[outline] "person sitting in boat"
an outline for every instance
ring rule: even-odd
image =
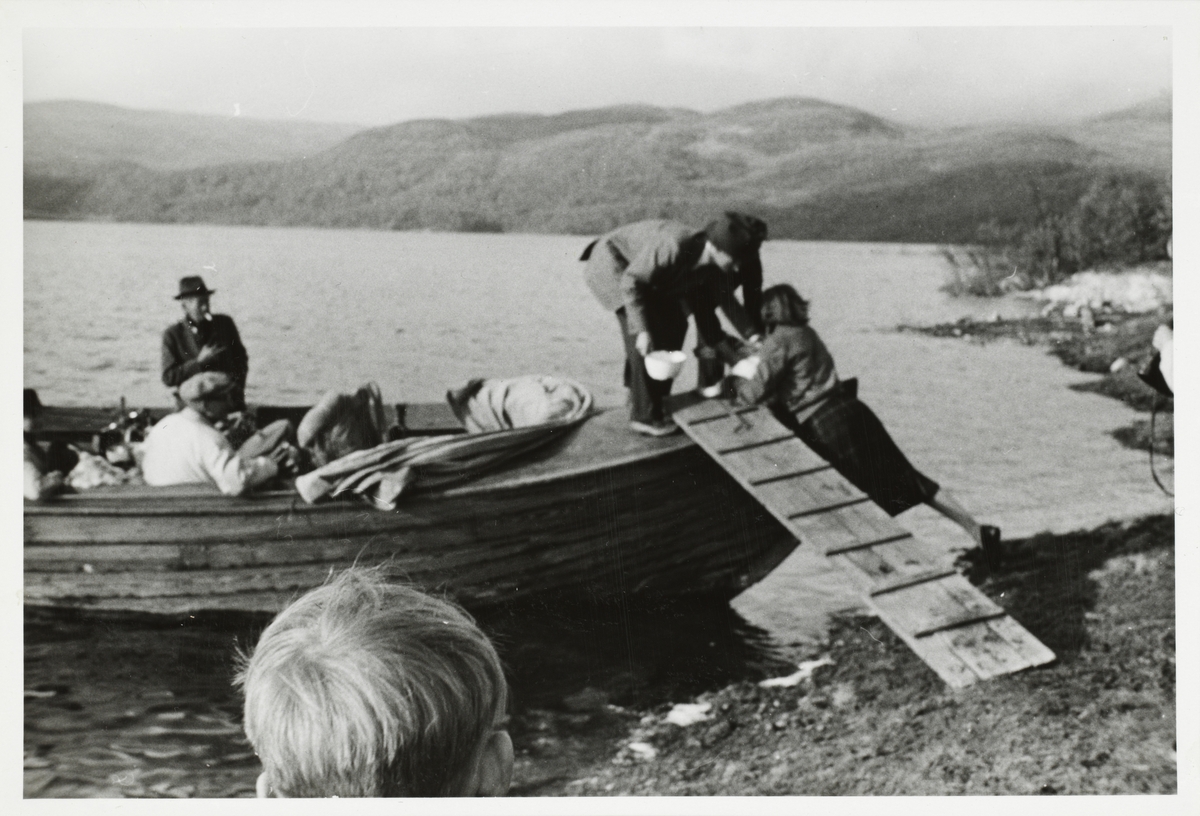
[[[631,395],[630,409],[631,429],[646,435],[663,436],[679,430],[664,412],[663,404],[673,382],[650,379],[642,360],[652,350],[680,350],[687,332],[689,313],[695,317],[698,338],[697,355],[700,359],[700,387],[721,383],[725,361],[735,362],[738,343],[725,335],[715,311],[719,306],[743,337],[755,340],[761,329],[733,294],[740,285],[747,304],[756,306],[761,288],[761,265],[757,252],[766,235],[766,224],[755,217],[729,211],[700,230],[669,220],[647,220],[623,226],[594,240],[582,253],[587,284],[603,306],[616,313],[626,354],[624,378]]]
[[[513,746],[504,725],[508,691],[501,663],[492,644],[465,610],[407,585],[387,582],[377,569],[351,568],[291,604],[270,623],[250,656],[242,655],[235,683],[244,693],[244,728],[263,769],[256,786],[259,797],[383,797],[502,796],[509,790],[513,766]]]
[[[230,399],[236,412],[245,409],[244,393],[248,370],[248,355],[232,318],[223,314],[210,313],[210,297],[217,291],[208,289],[201,276],[185,276],[180,281],[179,293],[174,298],[180,302],[184,314],[182,319],[165,330],[162,339],[162,379],[176,397],[177,407],[183,407],[178,388],[185,382],[201,372],[223,372],[231,378],[233,385]]]
[[[48,455],[37,441],[35,435],[42,408],[37,392],[33,389],[25,388],[24,396],[24,495],[27,500],[38,501],[47,499],[64,491],[65,483],[63,471],[53,468]]]
[[[235,381],[226,373],[213,371],[195,375],[180,386],[179,395],[185,405],[182,409],[163,418],[150,431],[144,443],[142,464],[143,478],[148,485],[159,486],[182,484],[214,484],[226,495],[242,495],[274,478],[288,462],[290,453],[288,445],[278,444],[270,446],[252,438],[256,451],[240,454],[215,426],[234,409]],[[268,426],[260,436],[286,437],[286,428]]]
[[[392,438],[392,430],[386,424],[381,393],[377,383],[371,382],[362,386],[352,395],[333,390],[328,392],[305,414],[296,430],[297,442],[306,453],[314,466],[319,467],[356,451],[370,449]]]
[[[762,317],[767,333],[758,352],[735,365],[730,381],[740,403],[769,405],[775,415],[812,449],[892,517],[923,502],[965,529],[986,559],[993,558],[1000,543],[1000,529],[979,523],[950,493],[910,464],[874,413],[856,397],[854,390],[839,380],[833,358],[816,332],[809,325],[809,305],[791,285],[779,284],[763,292]]]

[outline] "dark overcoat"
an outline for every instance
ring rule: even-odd
[[[185,317],[165,330],[162,339],[162,381],[174,391],[185,381],[196,374],[206,371],[219,371],[227,374],[234,380],[238,394],[243,394],[248,370],[248,355],[232,318],[223,314],[210,314],[211,319],[197,324]],[[201,348],[208,343],[225,347],[225,351],[201,363],[197,359]]]

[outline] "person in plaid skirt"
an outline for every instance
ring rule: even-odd
[[[780,284],[763,291],[762,318],[767,333],[758,352],[735,365],[730,381],[740,403],[765,405],[804,442],[892,517],[919,504],[926,504],[963,528],[989,560],[999,546],[1000,529],[979,523],[949,492],[910,464],[873,411],[857,398],[853,381],[840,381],[832,356],[808,320],[808,304],[791,285]]]

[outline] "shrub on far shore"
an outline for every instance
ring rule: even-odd
[[[1172,226],[1172,203],[1169,183],[1137,175],[1111,173],[1097,178],[1069,210],[1055,213],[1042,205],[1036,186],[1032,188],[1037,217],[1031,225],[1007,226],[991,221],[980,226],[975,245],[958,248],[944,247],[941,252],[951,266],[951,278],[943,289],[953,295],[997,296],[1009,291],[1021,291],[1053,285],[1082,270],[1114,268],[1167,259]]]

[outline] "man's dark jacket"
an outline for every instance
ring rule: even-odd
[[[164,330],[162,344],[162,381],[174,391],[185,381],[196,374],[207,371],[219,371],[227,374],[235,381],[237,393],[243,393],[248,370],[248,355],[232,318],[222,314],[211,314],[211,319],[195,325],[186,317]],[[201,363],[197,359],[201,348],[208,344],[226,347],[225,351]]]

